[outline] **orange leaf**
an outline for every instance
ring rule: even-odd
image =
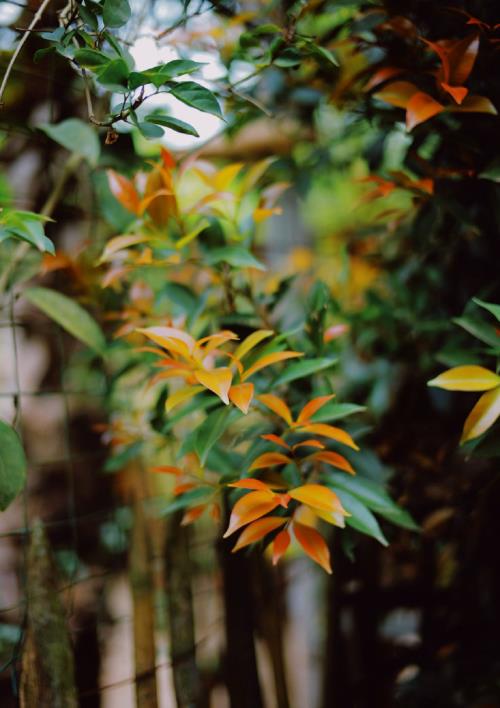
[[[406,122],[407,131],[411,131],[413,128],[445,110],[445,107],[427,94],[419,91],[413,95],[407,105]]]
[[[284,529],[276,536],[273,542],[273,552],[272,561],[273,565],[276,565],[280,559],[285,553],[290,543],[290,535],[287,529]]]
[[[170,218],[178,213],[172,178],[169,172],[163,168],[157,165],[149,174],[147,178],[144,199],[149,202],[146,207],[148,212],[156,226],[160,227],[165,226]]]
[[[300,432],[316,434],[327,437],[350,447],[356,450],[359,450],[359,448],[348,433],[337,427],[322,423],[314,423],[302,426]]]
[[[396,107],[406,108],[411,98],[418,92],[418,88],[412,83],[404,81],[399,81],[389,84],[380,91],[374,94],[374,97]]]
[[[180,475],[182,474],[182,470],[178,467],[172,466],[162,465],[164,466],[156,466],[152,468],[151,469],[152,472],[159,473],[167,474]]]
[[[290,410],[286,403],[273,394],[263,394],[258,396],[258,400],[275,413],[282,418],[291,426],[293,423],[292,415]]]
[[[211,507],[210,514],[213,520],[217,522],[220,521],[221,515],[221,509],[219,504],[217,503],[213,503]]]
[[[241,488],[251,490],[259,490],[267,492],[272,495],[271,487],[262,481],[258,479],[254,478],[246,478],[226,485],[230,487]]]
[[[196,521],[203,513],[207,505],[203,504],[198,506],[193,507],[185,512],[182,519],[180,523],[181,526],[186,526]]]
[[[140,201],[139,196],[134,185],[131,181],[113,170],[109,169],[107,172],[109,187],[114,196],[124,208],[136,215],[139,215],[140,209]]]
[[[322,452],[314,453],[308,458],[321,461],[343,470],[354,476],[355,472],[348,460],[341,455],[335,452],[331,451],[324,451]]]
[[[335,397],[335,393],[331,395],[317,397],[308,402],[303,408],[300,413],[297,419],[296,424],[304,423],[305,421],[309,421],[312,416],[322,407],[330,400]]]
[[[173,169],[176,165],[175,159],[172,155],[166,148],[162,147],[160,149],[162,159],[164,166],[168,169]]]
[[[273,364],[289,359],[303,356],[303,353],[290,351],[284,351],[282,352],[274,352],[263,357],[252,365],[242,376],[242,380],[245,380],[261,369]]]
[[[450,94],[457,104],[461,105],[468,93],[468,88],[461,86],[453,86],[448,84],[444,82],[441,82],[441,86],[443,90]]]
[[[280,446],[285,449],[289,450],[291,449],[284,439],[274,434],[265,434],[260,436],[261,438],[272,442]]]
[[[181,330],[170,327],[151,327],[147,328],[138,328],[137,330],[156,343],[165,348],[180,354],[188,358],[195,347],[196,343],[193,337]]]
[[[339,497],[329,488],[319,484],[306,484],[291,490],[288,493],[290,497],[316,510],[323,511],[329,513],[339,513],[347,515],[341,504]]]
[[[328,574],[332,573],[330,561],[330,553],[327,545],[320,533],[313,528],[294,521],[293,526],[294,534],[298,542],[309,557],[323,568]]]
[[[308,439],[308,440],[303,441],[293,445],[293,450],[295,450],[301,447],[312,447],[320,449],[324,449],[325,445],[316,440],[312,439]]]
[[[232,553],[236,552],[242,548],[258,541],[265,537],[268,533],[278,528],[286,523],[288,519],[281,517],[265,517],[254,522],[247,526],[242,532],[237,542],[233,548]]]
[[[199,383],[215,393],[226,405],[230,404],[228,395],[232,379],[232,373],[230,369],[226,367],[222,367],[211,371],[201,370],[194,371],[194,374]]]
[[[287,464],[292,461],[289,457],[283,454],[275,452],[267,452],[269,453],[264,453],[254,460],[254,461],[249,469],[252,470],[265,468],[276,465]]]
[[[475,438],[481,435],[493,425],[500,416],[500,385],[498,387],[483,394],[479,399],[471,411],[465,422],[461,439],[461,444],[467,441]]]
[[[229,393],[229,399],[235,405],[245,414],[247,414],[254,394],[254,385],[250,382],[231,386]]]
[[[243,526],[263,516],[277,507],[281,500],[276,496],[271,497],[267,491],[255,491],[247,494],[236,502],[231,514],[228,528],[223,537],[227,537]]]
[[[386,66],[388,67],[381,67],[373,74],[365,85],[363,91],[369,91],[393,77],[403,72],[401,68]]]
[[[178,485],[174,488],[173,492],[174,496],[178,496],[191,489],[195,488],[195,483],[191,482],[187,482]]]

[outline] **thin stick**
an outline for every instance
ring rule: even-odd
[[[46,8],[49,4],[50,0],[43,0],[43,1],[33,18],[25,33],[24,33],[15,50],[6,69],[0,88],[0,107],[2,104],[2,100],[5,89],[11,72],[19,54],[22,48],[36,25],[40,20]]]

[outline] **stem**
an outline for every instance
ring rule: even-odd
[[[36,25],[40,20],[46,8],[49,4],[51,0],[43,0],[43,1],[38,10],[35,14],[30,24],[23,35],[12,56],[5,72],[0,88],[0,106],[2,106],[2,99],[10,74],[22,48]]]

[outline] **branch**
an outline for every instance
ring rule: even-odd
[[[2,102],[3,95],[9,78],[16,60],[22,48],[36,25],[40,20],[45,10],[49,4],[51,0],[43,0],[43,1],[33,18],[25,33],[24,33],[11,58],[4,75],[0,88],[0,107],[3,105]]]

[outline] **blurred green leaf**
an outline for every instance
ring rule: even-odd
[[[0,420],[0,510],[6,509],[24,487],[26,481],[27,465],[24,451],[18,436],[12,427]]]

